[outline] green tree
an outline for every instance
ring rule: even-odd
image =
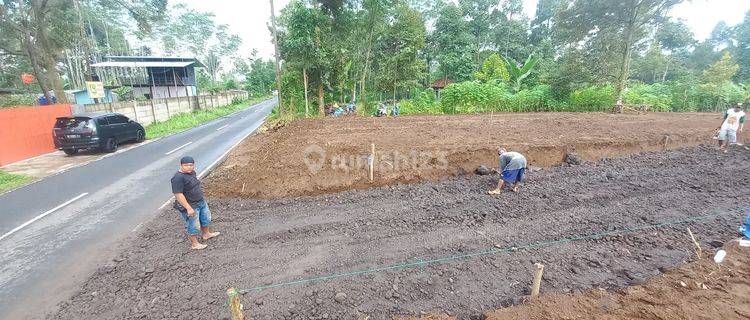
[[[712,31],[710,36],[708,40],[715,48],[724,49],[730,49],[734,47],[734,29],[728,25],[727,25],[725,21],[720,21],[716,25]]]
[[[490,24],[492,31],[493,44],[494,50],[500,53],[506,58],[510,58],[519,60],[523,59],[532,53],[529,44],[529,23],[528,19],[523,13],[523,5],[521,0],[501,0],[492,9]]]
[[[480,71],[476,72],[475,76],[478,80],[482,82],[501,81],[506,82],[510,80],[510,76],[508,72],[508,65],[504,59],[497,54],[493,52],[484,62],[481,67]]]
[[[622,95],[629,77],[629,72],[632,56],[637,44],[648,37],[649,31],[664,20],[668,11],[683,0],[574,0],[569,6],[558,12],[557,18],[560,38],[569,44],[585,42],[597,42],[603,39],[607,42],[615,45],[619,67],[617,71],[617,77],[615,89],[615,96],[617,100],[622,100]]]
[[[292,66],[299,68],[303,74],[303,79],[305,107],[305,116],[309,116],[308,81],[308,72],[313,69],[320,73],[323,63],[324,53],[320,44],[320,27],[317,25],[322,24],[321,17],[317,11],[312,8],[308,8],[300,1],[293,1],[283,10],[279,20],[281,27],[279,31],[279,37],[281,57]]]
[[[392,91],[394,99],[399,88],[408,88],[418,85],[426,66],[425,61],[419,57],[419,51],[425,47],[425,26],[419,12],[402,3],[394,8],[392,20],[380,41],[377,71],[378,72],[377,81],[381,90]]]
[[[744,21],[735,27],[735,36],[737,40],[737,52],[736,57],[741,69],[737,75],[740,81],[746,82],[750,85],[750,9],[745,14]]]
[[[524,79],[525,79],[530,75],[532,70],[539,60],[538,58],[533,56],[534,55],[529,55],[522,65],[518,65],[513,59],[508,63],[509,69],[509,80],[512,86],[513,90],[517,92],[521,90],[521,86]]]
[[[459,82],[471,79],[473,74],[476,69],[475,65],[476,43],[464,18],[461,8],[452,4],[448,4],[441,10],[435,25],[435,29],[433,33],[435,54],[436,60],[439,64],[440,76],[446,78]]]
[[[725,52],[720,60],[716,62],[709,68],[703,72],[704,82],[701,86],[701,89],[713,97],[715,101],[715,106],[718,108],[723,105],[727,105],[742,99],[744,94],[741,88],[737,86],[732,82],[732,78],[740,69],[739,65],[735,63],[729,53]]]

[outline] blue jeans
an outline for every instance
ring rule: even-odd
[[[206,201],[201,201],[198,205],[193,207],[194,212],[195,210],[195,215],[191,217],[187,215],[187,210],[181,210],[180,213],[182,217],[186,224],[186,228],[187,232],[190,236],[200,235],[201,233],[200,227],[208,227],[211,223],[211,214],[208,206]]]

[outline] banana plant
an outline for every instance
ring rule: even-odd
[[[525,62],[520,66],[512,59],[506,59],[506,61],[511,61],[508,63],[509,69],[509,74],[510,78],[509,80],[513,88],[513,90],[517,92],[520,91],[522,82],[525,78],[529,76],[533,68],[538,62],[539,58],[529,55]]]

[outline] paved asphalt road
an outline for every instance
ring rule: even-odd
[[[57,303],[66,298],[102,263],[111,258],[116,252],[115,244],[131,235],[143,223],[153,218],[161,205],[171,198],[169,180],[178,168],[180,156],[188,154],[195,158],[199,175],[223,156],[229,149],[260,126],[275,104],[276,100],[269,100],[247,109],[178,134],[122,152],[70,170],[16,190],[0,195],[0,272],[0,319],[38,319],[55,307]],[[38,219],[13,232],[34,218]]]

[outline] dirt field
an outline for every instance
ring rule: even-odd
[[[543,296],[536,302],[485,313],[485,320],[518,319],[667,319],[750,319],[750,254],[750,248],[740,246],[734,241],[726,246],[727,256],[722,264],[718,265],[709,257],[681,268],[669,271],[664,275],[656,278],[643,285],[631,287],[613,292],[594,290],[581,295],[554,294]]]
[[[720,115],[702,114],[651,113],[645,115],[590,113],[523,113],[467,116],[414,116],[395,118],[349,117],[297,121],[272,133],[253,136],[236,149],[222,167],[213,172],[207,183],[208,192],[214,196],[224,197],[228,196],[266,198],[324,194],[346,190],[427,180],[433,181],[470,172],[480,164],[497,165],[496,148],[501,144],[526,155],[532,166],[542,167],[562,163],[565,153],[574,151],[586,160],[695,145],[708,142],[720,119]],[[374,182],[369,182],[367,160],[370,153],[371,143],[375,143]]]
[[[175,213],[167,210],[145,227],[120,257],[99,269],[51,319],[221,319],[228,316],[225,290],[230,286],[250,290],[241,297],[251,319],[386,319],[430,313],[445,314],[462,319],[481,319],[483,312],[519,303],[528,294],[535,261],[546,264],[542,293],[578,293],[593,289],[615,289],[638,284],[691,260],[693,245],[684,228],[689,225],[708,252],[736,237],[750,190],[750,152],[739,148],[723,155],[713,148],[699,147],[610,159],[582,165],[554,167],[531,172],[521,194],[486,195],[498,177],[469,175],[441,180],[308,197],[269,200],[210,197],[215,228],[224,233],[201,252],[190,251]],[[729,274],[742,276],[735,286],[716,286],[745,297],[736,302],[747,305],[747,273]],[[683,133],[689,137],[699,122],[709,124],[710,116],[688,115]],[[683,293],[681,303],[698,304],[716,296]],[[702,220],[683,224],[669,224],[653,230],[639,227],[698,217]],[[293,282],[349,272],[348,276],[320,278],[310,282]],[[256,157],[248,154],[232,158],[236,168],[237,161]],[[660,314],[643,312],[639,317],[658,319]],[[657,137],[656,125],[642,128]],[[494,143],[488,141],[484,146],[489,154]],[[724,280],[704,281],[711,287]],[[606,232],[602,237],[576,238]],[[218,181],[214,176],[212,189],[215,194]],[[287,138],[278,144],[290,144],[292,138]],[[692,283],[681,291],[695,290]],[[290,162],[282,156],[276,163]],[[609,305],[616,309],[620,299]],[[634,232],[617,233],[627,228]]]

